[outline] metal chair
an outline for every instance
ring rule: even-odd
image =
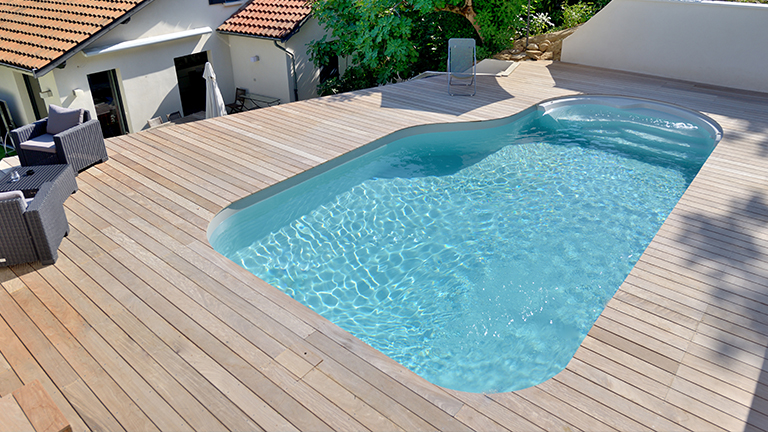
[[[229,113],[233,113],[242,112],[247,110],[245,106],[245,97],[247,93],[247,90],[242,88],[237,88],[236,93],[235,102],[225,105]]]
[[[476,47],[475,40],[470,38],[454,38],[449,39],[448,48],[447,73],[448,73],[448,91],[450,95],[465,95],[474,96],[476,93]],[[454,93],[452,88],[456,86],[467,87],[472,87],[471,94]]]

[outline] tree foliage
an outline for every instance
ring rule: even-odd
[[[424,0],[314,0],[313,13],[329,34],[309,45],[313,62],[319,66],[330,64],[330,59],[334,56],[345,57],[349,65],[343,75],[332,79],[321,85],[321,94],[327,94],[380,85],[400,79],[406,79],[426,70],[444,70],[448,39],[452,37],[473,37],[478,41],[480,57],[502,50],[508,46],[517,29],[524,24],[518,17],[527,0],[474,0]]]

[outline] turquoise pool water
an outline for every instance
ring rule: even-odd
[[[691,114],[644,103],[613,103],[555,102],[503,121],[450,127],[450,132],[415,133],[379,146],[362,156],[233,213],[211,231],[210,241],[216,250],[433,383],[457,390],[488,393],[522,389],[542,382],[563,370],[610,298],[619,287],[716,144],[717,128]]]

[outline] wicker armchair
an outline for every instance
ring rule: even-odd
[[[70,164],[73,168],[75,175],[89,166],[108,160],[105,144],[100,124],[97,119],[91,119],[90,113],[86,110],[83,115],[83,123],[52,136],[55,147],[55,153],[25,149],[22,148],[22,144],[35,138],[42,137],[47,134],[47,118],[37,121],[33,123],[11,131],[11,138],[22,166],[27,166],[57,164]]]
[[[61,177],[58,181],[44,183],[32,200],[25,200],[22,195],[0,199],[0,267],[38,261],[45,265],[54,264],[58,257],[57,250],[63,239],[70,231],[63,205],[68,196],[78,189],[73,174]]]

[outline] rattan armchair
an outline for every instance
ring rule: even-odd
[[[70,174],[69,176],[62,176],[58,181],[44,183],[31,200],[26,200],[21,195],[0,200],[0,267],[12,265],[39,261],[46,266],[55,263],[58,257],[57,250],[63,239],[69,232],[69,227],[63,205],[64,201],[78,188],[74,176]]]
[[[57,164],[70,164],[73,168],[75,175],[89,166],[108,160],[105,144],[100,124],[97,119],[92,119],[88,110],[83,112],[83,122],[64,131],[52,136],[55,147],[55,153],[25,149],[22,144],[36,138],[41,137],[47,134],[47,118],[37,121],[33,123],[11,131],[11,138],[19,157],[20,165],[27,166]]]

